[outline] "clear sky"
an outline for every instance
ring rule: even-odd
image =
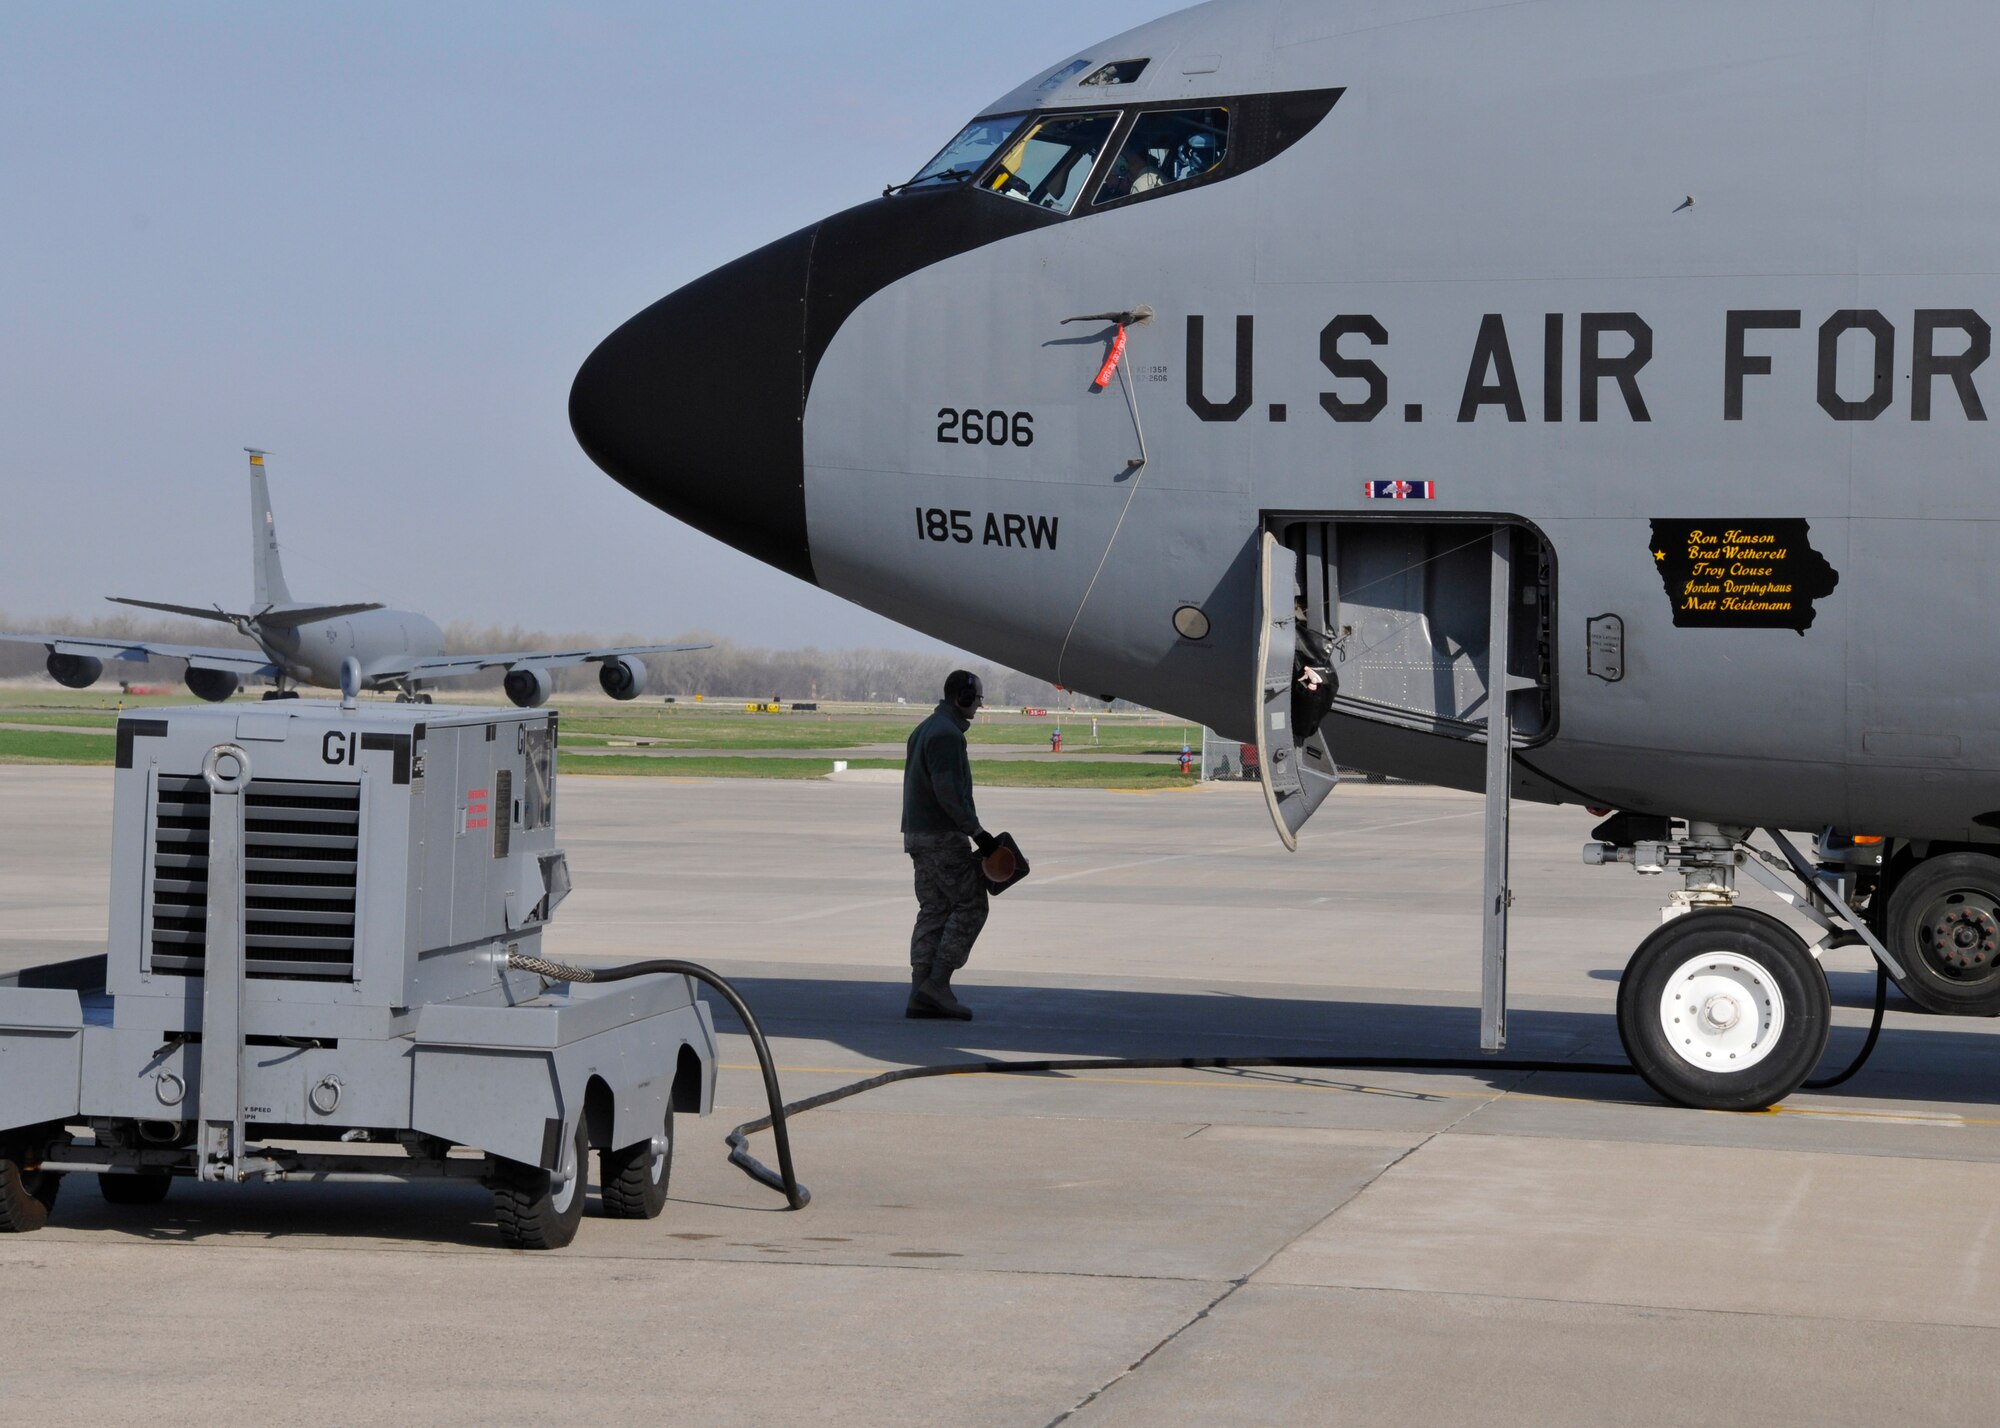
[[[0,13],[0,602],[9,619],[104,613],[107,593],[239,607],[250,598],[243,445],[267,446],[288,578],[299,599],[379,599],[449,621],[667,634],[698,627],[758,645],[935,645],[727,549],[630,496],[586,460],[568,431],[566,397],[575,369],[599,339],[644,305],[734,256],[906,179],[983,104],[1071,52],[1176,7],[1174,0],[1018,0],[1002,9],[906,0],[605,4],[10,3]]]

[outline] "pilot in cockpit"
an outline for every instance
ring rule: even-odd
[[[1146,192],[1161,186],[1165,179],[1146,152],[1128,145],[1113,165],[1102,186],[1097,202],[1104,202]]]
[[[1200,176],[1216,166],[1222,158],[1223,149],[1215,134],[1204,130],[1198,130],[1188,135],[1177,147],[1173,155],[1171,181],[1177,183]]]
[[[1226,150],[1227,110],[1226,109],[1141,114],[1101,185],[1095,201],[1101,204],[1142,195],[1207,175],[1221,166]]]

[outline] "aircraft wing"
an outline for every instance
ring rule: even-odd
[[[533,668],[558,668],[592,662],[601,662],[621,657],[692,651],[711,647],[705,643],[688,643],[596,648],[576,650],[440,656],[410,660],[390,659],[373,663],[366,673],[375,680],[433,680],[467,676],[498,669]]]
[[[127,597],[105,597],[112,602],[195,618],[233,624],[249,617],[224,611],[219,606],[195,607],[172,603],[151,601]]]
[[[102,659],[144,662],[156,657],[180,660],[195,668],[230,672],[246,676],[273,675],[279,672],[262,652],[252,649],[218,649],[64,634],[0,633],[0,642],[41,644],[51,652]]]

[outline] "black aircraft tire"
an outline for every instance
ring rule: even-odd
[[[1647,937],[1634,953],[1619,984],[1617,1024],[1628,1058],[1651,1087],[1671,1101],[1702,1109],[1759,1110],[1784,1099],[1810,1075],[1823,1054],[1830,1033],[1831,999],[1824,973],[1798,934],[1774,918],[1746,908],[1699,910],[1668,922]]]
[[[1934,857],[1913,866],[1897,881],[1888,901],[1885,942],[1906,972],[1897,984],[1912,1001],[1932,1013],[1989,1017],[2000,1013],[2000,859],[1983,853],[1957,852]]]
[[[496,1219],[502,1241],[512,1248],[547,1250],[563,1248],[572,1242],[582,1221],[585,1202],[589,1146],[581,1119],[575,1129],[573,1146],[575,1174],[560,1194],[555,1191],[549,1170],[495,1158],[493,1181]]]
[[[128,1206],[145,1206],[159,1204],[167,1198],[172,1184],[172,1176],[162,1173],[142,1173],[138,1174],[99,1174],[97,1178],[102,1196],[110,1204]]]
[[[651,1139],[617,1151],[606,1150],[600,1153],[602,1204],[606,1217],[626,1219],[652,1219],[660,1215],[667,1202],[673,1150],[674,1118],[671,1106],[667,1108],[664,1124],[664,1154],[656,1153]]]
[[[18,1152],[0,1151],[0,1233],[23,1233],[40,1229],[47,1223],[62,1178],[60,1172],[26,1171],[18,1160],[10,1158]]]

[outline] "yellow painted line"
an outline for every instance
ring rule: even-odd
[[[1873,1120],[1894,1124],[1914,1124],[1958,1129],[1968,1125],[2000,1125],[2000,1120],[1970,1118],[1953,1114],[1849,1110],[1781,1105],[1769,1107],[1767,1113],[1841,1119]]]
[[[1118,1076],[1072,1072],[996,1071],[975,1074],[1166,1087],[1390,1095],[1429,1099],[1510,1099],[1552,1103],[1587,1105],[1607,1105],[1603,1099],[1516,1091],[1465,1092],[1449,1090],[1410,1090],[1369,1085],[1364,1083],[1332,1084],[1262,1079],[1236,1075],[1220,1075],[1205,1079],[1160,1078],[1140,1075]],[[1878,1121],[1889,1124],[1906,1124],[1933,1127],[2000,1126],[2000,1118],[1986,1119],[1947,1114],[1852,1110],[1781,1105],[1769,1108],[1761,1114]],[[858,1081],[908,1067],[842,1067],[780,1066],[779,1073],[848,1076]],[[724,1063],[719,1069],[756,1072],[761,1069],[755,1064]],[[1704,1113],[1729,1117],[1760,1113],[1715,1110]],[[1481,1072],[1437,1072],[1433,1074],[1477,1075]]]

